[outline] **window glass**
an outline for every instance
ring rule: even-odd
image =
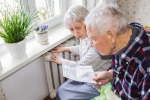
[[[38,21],[39,23],[50,19],[55,17],[61,15],[61,0],[35,0],[36,8],[36,9],[38,13]]]
[[[0,0],[0,19],[2,19],[5,13],[6,9],[6,7],[12,8],[15,7],[15,6],[20,4],[19,0]]]

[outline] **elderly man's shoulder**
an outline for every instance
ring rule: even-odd
[[[143,54],[144,58],[142,64],[142,65],[145,70],[150,73],[150,32],[145,30],[145,39],[144,39],[142,44],[141,45],[141,50],[142,48],[141,52],[140,50],[141,54]],[[139,59],[140,59],[140,58],[139,57]]]

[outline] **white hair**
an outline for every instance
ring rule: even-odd
[[[84,22],[85,19],[89,12],[87,9],[80,5],[73,5],[75,6],[71,6],[67,11],[65,14],[64,20],[64,24],[65,24],[68,29],[70,24],[71,25],[72,25],[72,21],[80,22]]]
[[[117,34],[117,35],[122,34],[123,34],[128,31],[128,30],[130,26],[128,24],[126,19],[121,11],[117,9],[117,6],[110,4],[108,5],[100,5],[93,9],[89,14],[85,20],[85,24],[88,25],[90,25],[91,31],[95,31],[95,33],[99,35],[103,35],[110,29],[114,30]]]

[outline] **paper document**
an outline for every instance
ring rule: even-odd
[[[97,83],[91,79],[95,76],[94,75],[93,67],[89,65],[87,66],[75,65],[77,66],[71,66],[63,65],[63,76],[73,80],[82,82],[93,83]]]

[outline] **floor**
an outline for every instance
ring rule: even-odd
[[[56,100],[56,98],[52,99],[49,97],[49,95],[42,100]]]

